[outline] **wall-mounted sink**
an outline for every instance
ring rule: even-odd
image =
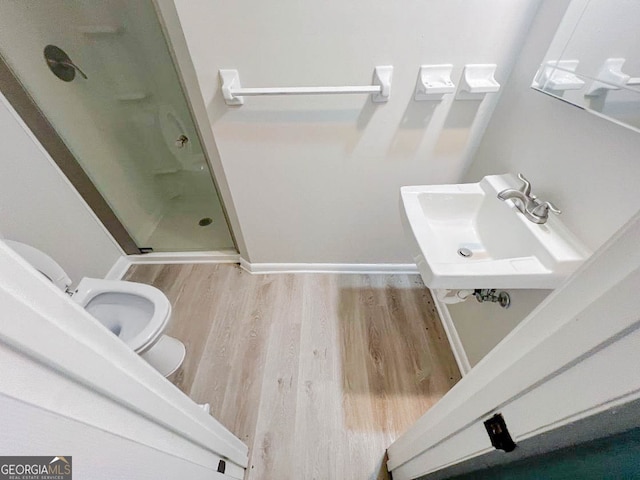
[[[485,177],[477,184],[409,186],[400,188],[405,215],[405,229],[415,248],[415,260],[426,287],[438,289],[516,288],[555,288],[579,266],[591,253],[563,224],[558,217],[550,216],[547,222],[541,225],[531,222],[518,210],[512,200],[502,201],[497,194],[505,189],[517,187],[518,181],[512,174]]]

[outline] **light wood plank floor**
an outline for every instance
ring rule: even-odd
[[[250,446],[250,462],[246,479],[323,479],[368,480],[388,478],[383,460],[388,446],[461,378],[428,292],[417,275],[347,275],[313,274],[250,275],[233,264],[202,264],[198,265],[138,265],[131,268],[125,279],[152,284],[166,293],[173,305],[173,321],[168,333],[187,344],[187,358],[174,383],[199,403],[210,402],[213,415]]]

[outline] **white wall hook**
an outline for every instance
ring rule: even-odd
[[[596,76],[597,80],[593,81],[586,91],[585,96],[597,96],[602,94],[609,90],[617,90],[626,85],[631,77],[621,71],[626,59],[624,58],[607,58]]]
[[[440,65],[422,65],[420,68],[414,96],[415,101],[441,100],[445,94],[455,93],[455,85],[451,79],[451,73],[454,65],[449,64],[442,64]]]
[[[500,84],[495,80],[494,76],[497,64],[466,64],[462,76],[458,93],[456,96],[457,99],[481,99],[485,94],[498,92],[500,88]]]
[[[539,70],[533,85],[536,88],[558,91],[573,90],[578,90],[584,87],[585,82],[574,73],[579,65],[579,60],[559,60],[561,61],[552,60],[543,64]]]
[[[243,88],[240,83],[238,70],[220,70],[221,86],[222,95],[227,105],[243,105],[245,96],[287,95],[345,94],[371,94],[373,102],[379,103],[388,101],[390,95],[393,66],[376,66],[374,72],[373,85],[360,86],[298,87],[269,87]]]

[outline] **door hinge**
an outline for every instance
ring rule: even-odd
[[[516,446],[508,430],[504,419],[502,415],[498,413],[483,423],[488,433],[492,446],[506,452],[510,452],[514,450]]]
[[[226,463],[224,460],[220,460],[217,468],[217,472],[220,473],[225,473],[226,467]]]
[[[140,254],[144,254],[151,253],[153,252],[153,248],[151,247],[139,247]]]

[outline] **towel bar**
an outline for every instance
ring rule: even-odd
[[[389,100],[393,66],[376,66],[374,72],[373,85],[361,86],[297,87],[261,87],[243,88],[240,84],[239,74],[237,70],[219,70],[222,83],[221,88],[226,105],[243,105],[245,96],[282,95],[309,95],[332,94],[372,94],[372,101],[378,103],[385,102]]]

